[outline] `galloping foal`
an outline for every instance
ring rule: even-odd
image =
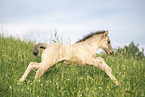
[[[116,79],[111,73],[111,68],[105,63],[104,59],[100,57],[96,57],[96,51],[100,48],[102,48],[107,54],[111,55],[113,54],[113,50],[111,46],[110,40],[108,34],[108,30],[106,31],[100,31],[91,33],[83,38],[74,44],[66,44],[56,43],[49,45],[48,46],[42,43],[38,43],[38,44],[34,46],[33,54],[36,56],[37,56],[39,52],[39,48],[41,48],[45,49],[42,54],[42,61],[41,63],[31,62],[30,63],[20,81],[24,81],[29,73],[32,69],[38,69],[35,76],[35,79],[39,79],[47,70],[49,68],[56,64],[58,62],[63,61],[72,62],[76,64],[77,65],[82,65],[82,66],[87,64],[89,65],[93,65],[105,71],[110,78],[115,82],[117,86],[119,84]]]

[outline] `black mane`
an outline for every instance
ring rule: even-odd
[[[101,31],[92,32],[89,34],[85,36],[81,39],[76,42],[77,43],[84,41],[93,36],[97,34],[101,34],[105,33],[105,30]]]

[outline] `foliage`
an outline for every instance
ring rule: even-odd
[[[50,43],[62,43],[63,39],[62,37],[61,40],[58,36],[57,30],[55,28],[55,32],[53,36],[51,32]]]
[[[37,58],[32,55],[32,54],[34,43],[30,41],[21,41],[20,39],[16,39],[12,37],[8,37],[6,38],[5,39],[3,35],[0,35],[0,97],[82,97],[118,97],[144,97],[145,95],[145,72],[144,74],[145,68],[145,60],[138,60],[132,57],[133,58],[127,58],[121,55],[115,56],[117,57],[112,56],[108,56],[105,54],[99,55],[97,56],[103,57],[108,65],[112,68],[113,74],[116,77],[120,84],[120,86],[115,86],[115,83],[111,81],[111,80],[104,71],[100,70],[100,69],[93,66],[85,65],[87,66],[80,66],[70,65],[62,63],[61,62],[56,64],[53,68],[49,68],[47,72],[40,78],[40,80],[33,82],[35,74],[35,72],[34,71],[29,74],[25,82],[19,83],[18,80],[20,79],[27,67],[30,62],[41,62],[41,53]]]
[[[128,45],[130,46],[125,46],[122,48],[118,48],[116,54],[120,54],[125,56],[128,57],[132,57],[140,59],[145,58],[144,55],[144,51],[143,47],[141,52],[139,49],[139,44],[135,45],[134,42],[132,42]]]

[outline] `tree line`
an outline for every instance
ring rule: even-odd
[[[140,51],[139,46],[139,44],[135,45],[134,42],[131,42],[127,47],[126,45],[122,48],[119,47],[116,51],[115,54],[116,55],[120,54],[126,57],[133,57],[139,59],[144,59],[145,58],[144,53],[144,48],[142,48],[142,51]]]

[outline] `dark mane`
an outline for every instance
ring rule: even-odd
[[[89,34],[85,36],[81,39],[76,42],[77,43],[84,41],[93,36],[97,34],[101,34],[105,33],[105,30],[101,31],[92,32]]]

